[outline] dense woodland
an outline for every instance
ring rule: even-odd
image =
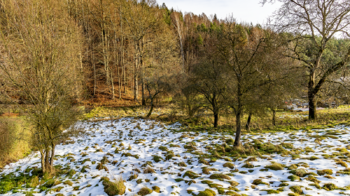
[[[77,108],[73,105],[106,105],[114,106],[135,105],[150,106],[149,118],[156,103],[177,104],[184,110],[189,117],[193,117],[200,108],[205,108],[211,111],[213,116],[213,126],[217,128],[220,115],[229,111],[235,115],[236,135],[234,146],[239,146],[241,130],[245,123],[248,128],[251,115],[259,115],[268,111],[275,115],[277,109],[283,109],[286,103],[296,98],[307,97],[310,108],[309,120],[316,119],[316,103],[325,101],[331,98],[340,103],[348,102],[348,75],[350,53],[348,35],[350,5],[348,1],[297,1],[281,0],[283,6],[275,14],[273,22],[268,25],[254,25],[247,23],[237,23],[233,16],[221,20],[215,16],[197,15],[174,10],[153,0],[69,0],[65,1],[43,0],[2,0],[0,4],[1,51],[0,64],[1,103],[25,105],[34,125],[42,134],[38,134],[36,140],[43,159],[43,167],[49,171],[52,166],[55,146],[62,134],[59,130],[72,124],[77,117]],[[240,119],[243,115],[249,115],[247,124]]]

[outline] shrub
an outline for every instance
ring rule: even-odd
[[[292,181],[299,181],[300,179],[300,177],[295,175],[290,175],[292,176],[288,176],[288,180],[289,179]]]
[[[200,191],[198,195],[196,196],[215,196],[216,195],[215,191],[214,191],[210,189],[205,189],[204,191]]]
[[[154,169],[150,168],[152,167],[147,167],[146,170],[145,168],[143,172],[146,174],[153,173],[155,173]]]
[[[157,193],[160,193],[160,188],[157,186],[153,186],[152,189],[154,191]]]
[[[303,177],[307,175],[308,175],[308,174],[305,169],[295,169],[297,170],[293,170],[289,173],[295,174],[296,176]]]
[[[145,195],[151,194],[153,191],[150,189],[146,187],[141,188],[138,192],[137,191],[138,195],[144,196]]]
[[[228,175],[224,174],[212,174],[210,177],[210,179],[214,179],[223,180],[224,179],[231,180],[231,179]]]
[[[331,183],[327,183],[325,184],[323,185],[325,186],[321,187],[328,191],[334,190],[338,188],[337,187],[335,184]]]
[[[303,192],[300,186],[292,186],[290,187],[291,191],[293,191],[295,193],[299,194],[303,194]]]
[[[320,175],[326,175],[324,174],[332,175],[333,174],[333,170],[329,169],[326,169],[322,170],[317,170],[317,174]]]
[[[168,148],[165,146],[161,146],[157,149],[164,151],[168,151]]]
[[[210,171],[217,171],[217,169],[204,167],[203,166],[202,171],[204,174],[210,174]]]
[[[229,162],[228,162],[224,164],[223,163],[223,167],[227,167],[231,169],[235,168],[234,167],[234,164]]]
[[[274,162],[270,165],[265,166],[266,169],[277,170],[283,170],[284,169],[284,165],[283,165],[279,163]]]
[[[63,184],[71,186],[73,185],[73,181],[72,183],[70,180],[66,180],[68,181],[63,182]]]
[[[252,183],[252,184],[257,185],[263,184],[268,185],[268,183],[264,182],[260,179],[255,179]]]
[[[125,191],[126,187],[125,187],[123,179],[121,177],[116,180],[113,182],[108,179],[110,178],[104,177],[102,178],[104,189],[108,196],[121,195],[125,193]]]
[[[182,176],[185,178],[187,176],[192,179],[198,178],[200,176],[196,173],[191,171],[186,171],[184,175]]]
[[[155,155],[153,156],[153,160],[157,163],[161,161],[162,159],[163,161],[163,158],[159,156]]]

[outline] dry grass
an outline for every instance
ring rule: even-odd
[[[155,173],[156,173],[155,170],[150,167],[146,167],[148,168],[144,169],[143,173],[144,171],[144,174]]]
[[[266,169],[277,170],[283,170],[285,166],[279,163],[273,162],[272,164],[265,166]]]
[[[18,117],[6,118],[8,117],[0,117],[0,168],[4,167],[5,165],[18,160],[28,155],[31,151],[30,140],[31,132],[27,129],[23,128],[28,126],[22,118]]]

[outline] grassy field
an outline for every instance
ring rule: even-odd
[[[278,131],[287,132],[300,129],[307,130],[333,127],[340,124],[350,124],[350,106],[341,106],[337,108],[318,110],[318,119],[315,121],[309,121],[306,112],[281,111],[277,112],[277,121],[276,126],[272,126],[272,113],[267,111],[263,116],[259,117],[253,115],[251,123],[251,128],[249,132],[243,128],[243,133],[251,133],[276,132]],[[0,130],[12,133],[5,135],[4,133],[1,139],[4,147],[0,151],[0,168],[9,163],[13,162],[26,156],[31,152],[30,141],[30,133],[29,126],[25,121],[23,116],[15,109],[8,107],[1,110],[2,115],[0,118],[1,124],[7,124]],[[221,115],[218,128],[213,128],[212,124],[213,120],[212,113],[208,110],[202,110],[195,116],[191,118],[187,116],[184,112],[174,105],[169,104],[165,107],[159,107],[155,108],[150,119],[159,120],[168,124],[179,122],[184,125],[181,131],[193,131],[214,133],[221,132],[225,132],[231,134],[235,133],[235,118],[233,114],[228,112]],[[132,107],[97,107],[87,110],[82,120],[97,121],[102,121],[112,119],[117,119],[125,117],[146,117],[149,107],[134,106]],[[245,115],[242,119],[243,126],[249,116]],[[2,141],[11,141],[13,142],[7,143]]]
[[[307,129],[333,127],[340,124],[348,124],[350,117],[350,106],[340,106],[337,108],[333,108],[318,110],[318,119],[314,121],[308,121],[308,112],[285,111],[281,110],[276,114],[276,127],[272,123],[272,113],[268,111],[258,117],[253,115],[250,126],[250,132],[264,132],[285,131],[301,129]],[[226,112],[221,115],[219,121],[219,127],[215,129],[213,127],[213,117],[210,110],[203,110],[195,116],[190,118],[180,109],[173,105],[169,105],[166,107],[156,107],[150,119],[159,120],[169,123],[179,122],[185,126],[187,131],[191,130],[194,131],[204,131],[233,132],[235,129],[235,115],[231,112]],[[137,107],[120,107],[116,108],[106,107],[97,107],[86,113],[84,117],[85,121],[88,119],[98,121],[126,117],[145,117],[148,112],[148,107],[135,106]],[[244,115],[242,119],[242,126],[245,126],[248,116],[249,115]]]

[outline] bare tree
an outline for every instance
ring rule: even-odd
[[[1,48],[0,71],[7,87],[17,92],[17,96],[22,97],[28,106],[25,111],[28,113],[28,122],[33,124],[33,143],[40,153],[43,173],[52,173],[55,153],[55,147],[58,143],[71,135],[75,131],[64,131],[64,129],[69,127],[74,123],[78,116],[79,110],[72,106],[72,102],[77,99],[80,94],[80,70],[81,61],[79,48],[81,43],[81,30],[69,16],[66,9],[66,5],[62,1],[44,0],[30,0],[26,1],[14,0],[9,1],[2,1],[1,7],[0,24],[0,36]]]
[[[349,32],[350,28],[350,1],[346,0],[277,0],[284,4],[274,16],[274,25],[279,32],[288,32],[293,35],[286,38],[290,43],[286,55],[301,62],[308,74],[308,90],[309,112],[309,119],[312,120],[316,119],[316,96],[327,81],[328,78],[346,65],[350,59],[350,49],[347,48],[337,54],[341,59],[331,62],[325,62],[322,57],[330,46],[330,40],[343,35],[347,40],[350,36]],[[266,4],[267,0],[261,1]]]

